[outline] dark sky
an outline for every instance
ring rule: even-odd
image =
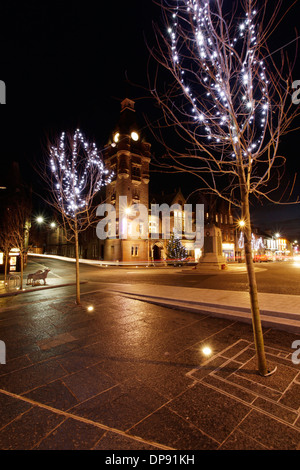
[[[17,2],[12,0],[1,6],[1,58],[0,79],[5,81],[7,89],[7,104],[0,107],[0,148],[1,166],[3,170],[11,160],[19,160],[23,176],[35,180],[34,172],[29,162],[42,155],[44,138],[49,134],[57,135],[62,131],[78,127],[101,148],[105,145],[119,114],[121,100],[127,95],[137,100],[137,110],[148,115],[150,119],[155,119],[154,104],[147,93],[140,88],[127,84],[127,80],[147,88],[147,66],[148,54],[144,37],[148,39],[150,46],[154,43],[152,25],[159,17],[159,8],[150,0],[126,0],[110,2],[77,1],[28,1]],[[257,211],[254,220],[258,223],[283,227],[281,231],[295,226],[300,238],[300,206],[287,206],[283,208],[266,207],[265,211]],[[300,172],[300,154],[299,150],[300,132],[285,138],[282,151],[288,156],[287,175],[292,175],[294,171]],[[288,15],[274,41],[274,50],[292,40],[299,20],[300,8],[298,3],[292,13]],[[163,181],[168,183],[168,189],[181,185],[183,192],[190,192],[190,183],[185,175],[178,180],[163,176]],[[152,181],[157,178],[156,188],[161,189],[162,180],[152,174]],[[298,62],[294,80],[300,79],[300,68]],[[300,194],[299,179],[295,189]],[[292,0],[284,0],[284,6],[290,4]],[[293,55],[295,49],[294,44],[289,50]],[[271,220],[267,222],[266,214]]]

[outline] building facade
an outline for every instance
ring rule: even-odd
[[[187,224],[185,219],[184,206],[187,202],[180,188],[175,190],[172,194],[165,194],[163,190],[158,194],[154,195],[149,192],[151,152],[151,145],[140,130],[133,100],[126,98],[121,103],[120,116],[112,132],[103,154],[105,166],[113,175],[111,181],[105,188],[105,196],[102,201],[114,208],[115,220],[108,220],[105,228],[106,236],[102,239],[98,237],[95,225],[79,235],[79,254],[81,258],[99,260],[115,263],[146,264],[153,262],[167,263],[167,246],[172,233],[181,228],[181,242],[186,250],[187,258],[197,263],[202,255],[202,251],[186,228]],[[243,232],[238,223],[239,215],[234,213],[228,203],[215,195],[201,193],[190,202],[194,208],[200,203],[203,207],[203,224],[216,225],[222,232],[222,253],[227,262],[244,261]],[[253,230],[252,241],[254,260],[275,259],[275,255],[285,256],[289,253],[288,241],[282,238],[276,237]],[[48,232],[47,253],[71,257],[75,256],[73,244],[68,242],[61,229],[57,227]],[[159,205],[166,204],[171,208],[167,233],[164,228],[161,214],[154,216],[151,208],[153,204]],[[138,218],[137,203],[146,208],[147,214]],[[195,235],[196,223],[195,212],[193,212],[190,229]]]

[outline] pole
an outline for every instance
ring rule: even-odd
[[[76,277],[76,304],[80,305],[80,281],[79,262],[79,250],[78,239],[78,235],[77,218],[75,218],[75,257],[76,263],[75,261]]]

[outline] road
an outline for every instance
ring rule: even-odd
[[[248,290],[247,278],[247,274],[238,270],[235,272],[221,272],[208,274],[200,273],[191,268],[170,267],[166,268],[142,267],[104,267],[82,264],[80,266],[81,280],[91,283],[102,283],[100,285],[112,283],[131,284],[144,283],[156,285],[169,285],[183,287],[244,291]],[[266,293],[286,294],[293,295],[300,295],[300,266],[291,261],[287,262],[280,261],[269,263],[261,263],[256,265],[256,275],[259,292]],[[27,273],[45,267],[50,268],[49,279],[56,278],[62,282],[64,278],[69,280],[74,278],[75,268],[73,263],[54,259],[31,257],[26,270]]]

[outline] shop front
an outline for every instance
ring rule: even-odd
[[[21,268],[21,263],[20,252],[14,249],[9,253],[9,257],[7,270],[7,274],[16,272],[20,272]],[[3,252],[0,252],[0,273],[4,273],[5,271],[5,256]]]
[[[235,244],[233,243],[223,243],[222,245],[223,255],[225,258],[227,262],[234,262],[235,260]]]

